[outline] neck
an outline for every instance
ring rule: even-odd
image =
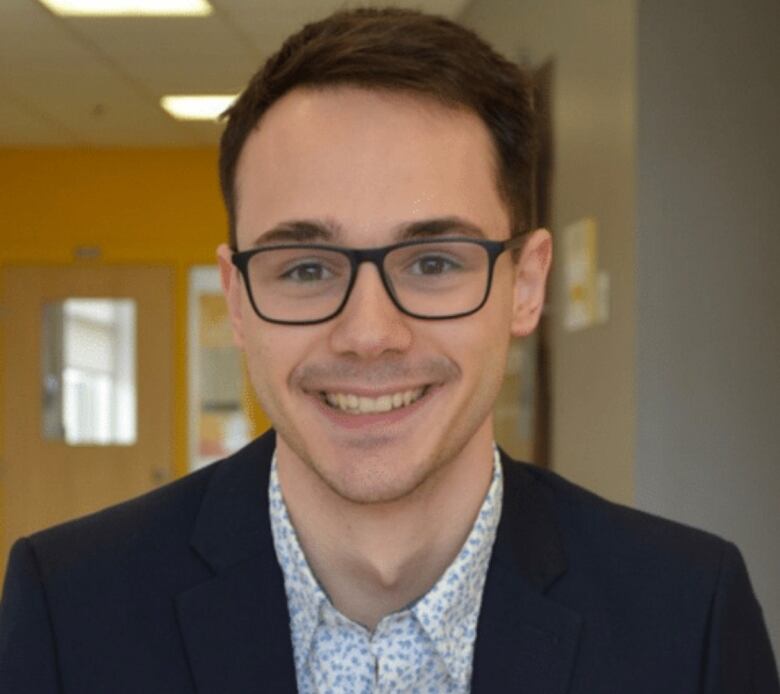
[[[384,616],[404,608],[429,590],[452,562],[468,536],[489,487],[493,468],[492,431],[488,435],[472,440],[458,456],[442,466],[412,493],[392,502],[372,504],[355,503],[340,496],[327,486],[315,472],[282,443],[276,451],[280,483],[291,520],[309,565],[336,608],[346,616],[372,630]]]

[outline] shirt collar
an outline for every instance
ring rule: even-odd
[[[494,445],[492,481],[470,532],[457,556],[432,588],[408,609],[418,621],[455,682],[464,687],[468,686],[471,673],[473,650],[483,590],[501,511],[503,492],[503,477],[498,448]],[[307,660],[314,634],[326,608],[333,609],[326,594],[311,570],[300,545],[288,514],[279,483],[276,456],[274,451],[269,482],[269,505],[274,546],[284,577],[296,660],[302,664]]]

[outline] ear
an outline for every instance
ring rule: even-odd
[[[538,229],[529,235],[515,263],[515,276],[513,310],[513,316],[511,330],[513,337],[523,337],[529,335],[537,326],[544,306],[546,283],[552,260],[552,237],[547,229]]]
[[[231,249],[224,243],[217,248],[217,259],[219,267],[221,283],[230,318],[234,343],[239,349],[244,349],[244,342],[242,312],[242,300],[243,292],[242,281],[238,270],[231,262]]]

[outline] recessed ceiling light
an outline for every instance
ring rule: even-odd
[[[207,0],[39,0],[55,14],[77,16],[122,16],[126,17],[139,16],[203,16],[211,14],[213,9]]]
[[[160,102],[163,108],[176,119],[183,120],[214,120],[235,101],[238,95],[173,95],[163,97]]]

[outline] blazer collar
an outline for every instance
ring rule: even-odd
[[[484,591],[475,646],[472,692],[482,694],[503,691],[526,691],[538,694],[563,694],[568,689],[575,658],[581,624],[580,616],[545,595],[566,572],[566,558],[550,489],[538,480],[531,467],[513,461],[502,451],[505,485],[502,512]]]
[[[532,466],[514,461],[504,451],[500,451],[504,477],[504,502],[493,554],[494,560],[510,571],[516,573],[539,592],[543,592],[567,571],[567,562],[560,532],[553,498],[548,487],[540,482]]]
[[[271,458],[275,445],[275,435],[270,431],[215,468],[205,493],[191,540],[191,546],[215,574],[212,578],[180,594],[176,601],[181,630],[198,694],[241,694],[259,687],[282,694],[297,692],[286,596],[282,575],[273,548],[268,509],[268,484]]]

